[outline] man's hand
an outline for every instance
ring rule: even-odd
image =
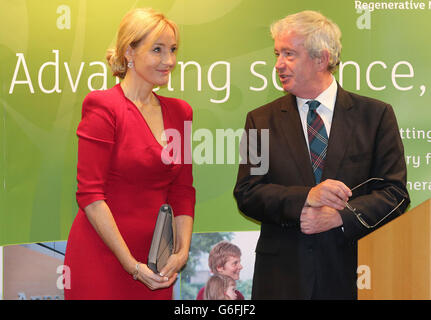
[[[305,234],[311,234],[320,233],[338,227],[342,226],[343,223],[340,215],[338,211],[330,207],[326,206],[318,207],[319,208],[305,206],[302,210],[300,218],[300,223],[301,231]]]
[[[345,208],[345,204],[352,195],[351,191],[343,182],[335,180],[328,179],[313,187],[310,191],[308,195],[306,200],[305,207],[320,207],[327,206],[337,210],[342,210]]]

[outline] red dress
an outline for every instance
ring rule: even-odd
[[[168,202],[172,207],[175,215],[194,215],[195,191],[192,185],[192,167],[190,159],[190,148],[184,148],[185,121],[192,121],[192,109],[185,101],[155,95],[160,101],[165,129],[176,129],[181,135],[181,153],[176,153],[183,160],[165,164],[161,157],[163,148],[154,137],[143,116],[134,104],[126,98],[119,84],[110,89],[103,91],[94,91],[88,94],[83,103],[82,118],[77,130],[78,140],[78,155],[77,178],[78,182],[77,199],[79,210],[69,234],[64,264],[70,268],[70,289],[65,288],[65,299],[172,299],[172,288],[151,291],[143,283],[134,280],[122,267],[114,255],[104,243],[90,223],[83,209],[94,201],[105,200],[111,211],[121,234],[135,260],[146,263],[153,231],[160,206]],[[190,130],[186,130],[186,141],[190,141]],[[186,155],[186,164],[184,160],[185,151]]]

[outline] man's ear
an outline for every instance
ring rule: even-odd
[[[329,60],[329,52],[326,50],[322,50],[320,56],[321,57],[316,58],[317,64],[320,72],[321,71],[326,71],[328,70]]]

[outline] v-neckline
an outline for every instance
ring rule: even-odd
[[[153,138],[156,144],[162,148],[166,148],[166,145],[163,145],[158,141],[144,116],[140,110],[133,101],[130,100],[125,94],[123,89],[120,84],[118,84],[119,88],[121,91],[124,97],[128,102],[132,104],[135,109],[139,114],[143,120],[145,124],[145,125]],[[154,96],[159,102],[162,114],[163,130],[162,132],[164,132],[166,128],[165,118],[166,120],[166,114],[164,106],[159,96],[152,91],[152,93]]]

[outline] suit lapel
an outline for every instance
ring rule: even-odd
[[[334,111],[330,134],[326,159],[322,177],[322,181],[329,178],[334,180],[337,176],[337,173],[345,154],[349,141],[351,141],[352,130],[354,126],[355,114],[353,106],[353,101],[347,92],[341,88],[339,84],[338,85],[337,96]]]
[[[315,184],[314,177],[311,165],[310,158],[304,135],[302,126],[296,102],[296,97],[288,93],[285,98],[280,101],[284,102],[279,107],[280,115],[274,120],[277,122],[277,126],[284,132],[284,136],[287,141],[290,151],[303,180],[304,185],[311,186]]]

